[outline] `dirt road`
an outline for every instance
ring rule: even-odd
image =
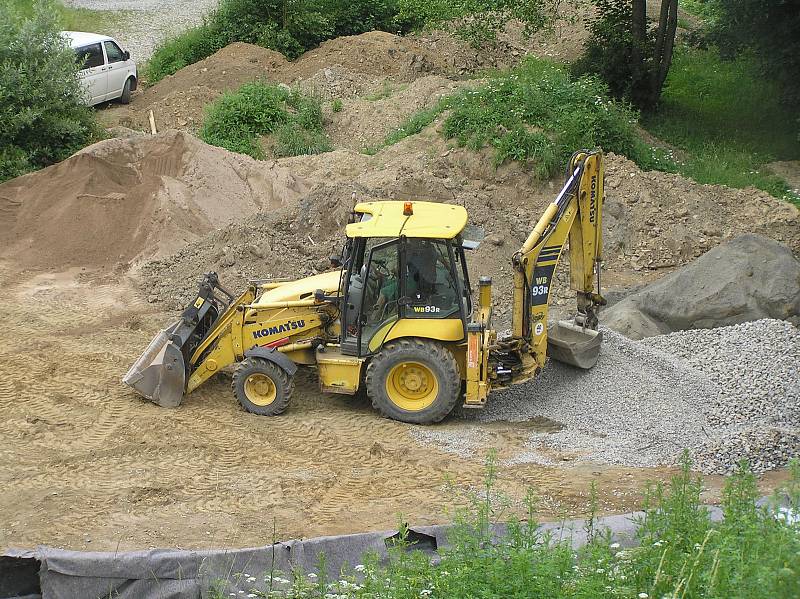
[[[195,547],[245,546],[271,542],[273,525],[280,539],[392,528],[400,515],[417,524],[448,521],[443,509],[453,505],[452,491],[444,483],[448,477],[461,489],[476,488],[482,479],[483,457],[465,459],[419,444],[410,433],[412,426],[382,419],[366,405],[319,393],[311,376],[301,376],[290,411],[276,419],[243,413],[231,395],[228,378],[223,377],[191,395],[179,409],[167,410],[145,402],[119,381],[164,318],[123,284],[89,280],[79,269],[60,275],[40,275],[21,282],[6,265],[0,272],[0,299],[5,311],[0,335],[0,547],[46,544],[86,550],[114,550],[162,546]],[[590,480],[597,480],[603,511],[623,511],[636,507],[643,482],[668,471],[568,465],[558,469],[532,465],[503,467],[498,487],[520,498],[528,485],[542,494],[542,515],[554,517],[586,511]],[[501,460],[521,449],[530,431],[530,424],[494,423],[488,427],[489,445],[498,449]],[[443,426],[449,429],[482,425],[451,420]]]

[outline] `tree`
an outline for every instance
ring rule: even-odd
[[[654,109],[658,101],[671,64],[677,23],[678,0],[660,0],[659,20],[653,23],[648,19],[646,0],[593,0],[598,8],[598,17],[590,27],[591,34],[583,56],[575,65],[575,70],[580,73],[595,73],[605,79],[614,95],[628,100],[644,110]]]
[[[50,1],[36,3],[33,18],[25,19],[13,12],[8,3],[0,3],[0,133],[0,181],[52,164],[65,158],[91,141],[97,129],[93,111],[83,103],[84,92],[77,76],[76,56],[60,33],[55,6]]]

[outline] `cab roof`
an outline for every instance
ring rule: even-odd
[[[450,239],[459,234],[467,224],[468,216],[466,209],[462,206],[422,201],[411,201],[413,214],[408,217],[404,215],[404,201],[377,201],[360,203],[355,206],[354,211],[363,215],[361,221],[346,225],[346,235],[351,238],[364,237],[383,237],[394,238],[399,237],[400,233],[409,238],[427,238]]]
[[[60,32],[67,40],[72,48],[77,48],[91,44],[110,40],[114,41],[110,36],[87,32],[65,31]]]

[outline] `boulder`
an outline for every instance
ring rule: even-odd
[[[636,339],[692,328],[712,328],[765,318],[784,319],[800,326],[800,263],[786,246],[764,236],[748,234],[733,239],[716,247],[684,267],[643,288],[602,312],[601,319],[602,324],[631,338]]]

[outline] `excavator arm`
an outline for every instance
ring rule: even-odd
[[[550,204],[512,260],[514,271],[514,289],[512,319],[512,336],[524,340],[536,350],[547,343],[546,326],[552,281],[566,242],[569,238],[570,285],[577,293],[577,324],[595,330],[597,326],[596,307],[605,303],[600,293],[600,264],[602,260],[602,230],[603,174],[602,153],[582,151],[574,154],[570,162],[567,181],[554,201]]]
[[[490,279],[482,279],[477,320],[468,326],[467,361],[467,389],[465,405],[482,406],[491,387],[528,380],[544,366],[548,355],[581,368],[592,368],[598,357],[602,335],[598,330],[597,307],[606,304],[600,292],[600,268],[602,256],[603,157],[600,151],[578,151],[571,158],[566,182],[554,201],[550,204],[512,260],[514,281],[511,336],[498,340],[491,324]],[[548,327],[548,316],[553,278],[568,239],[569,243],[570,283],[577,294],[577,314],[574,322],[559,322]]]

